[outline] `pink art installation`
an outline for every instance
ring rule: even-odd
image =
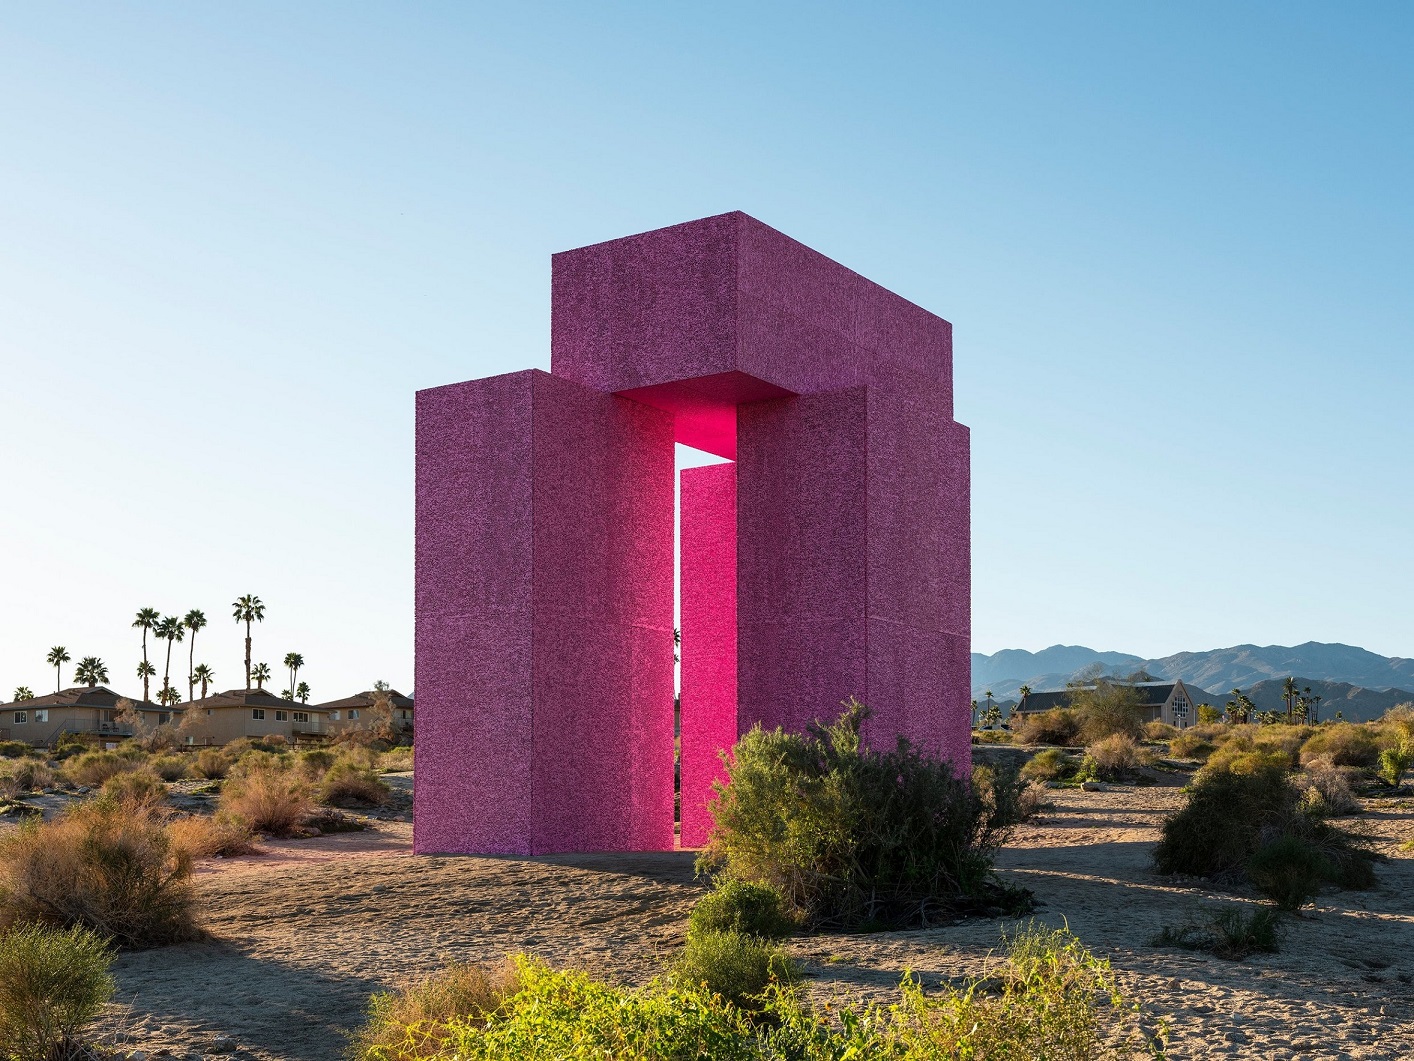
[[[681,846],[701,846],[710,831],[708,804],[725,749],[754,724],[800,731],[854,695],[873,708],[864,737],[889,748],[901,737],[968,770],[970,609],[969,436],[952,414],[951,324],[742,213],[731,213],[554,255],[551,373],[533,370],[426,390],[417,395],[416,685],[418,718],[415,847],[418,852],[508,854],[666,850],[674,848],[673,566],[674,440],[732,460],[681,475]]]

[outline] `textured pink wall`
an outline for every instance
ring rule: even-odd
[[[537,853],[563,851],[666,849],[672,847],[672,421],[661,411],[534,371],[420,392],[418,405],[417,676],[419,718],[415,845],[419,852]]]
[[[688,848],[705,844],[712,820],[705,807],[712,794],[712,782],[725,774],[718,752],[735,744],[738,734],[737,695],[737,621],[736,598],[737,558],[736,466],[732,463],[683,470],[680,474],[681,564],[681,845]]]

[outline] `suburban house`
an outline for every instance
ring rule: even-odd
[[[369,725],[377,691],[369,690],[343,699],[320,704],[317,709],[326,713],[326,723],[329,733],[333,734]],[[389,698],[394,729],[397,734],[410,736],[413,731],[413,699],[390,689],[386,694]]]
[[[0,704],[0,739],[23,741],[37,746],[54,744],[64,733],[71,733],[111,738],[115,742],[133,735],[133,725],[118,719],[126,708],[136,709],[145,728],[154,728],[173,719],[173,709],[153,703],[129,699],[103,686],[73,688],[20,701]]]
[[[329,732],[322,707],[303,704],[280,698],[264,689],[231,690],[194,700],[184,705],[183,738],[188,745],[222,745],[242,737],[261,738],[279,736],[291,743],[325,738]]]
[[[1142,722],[1160,721],[1178,728],[1186,728],[1197,723],[1196,704],[1206,701],[1207,695],[1200,690],[1190,690],[1180,679],[1170,682],[1116,682],[1112,684],[1134,687],[1140,693],[1143,712]],[[1032,692],[1025,695],[1015,709],[1019,713],[1032,713],[1070,706],[1070,689],[1045,692]],[[1095,689],[1094,684],[1080,688]]]

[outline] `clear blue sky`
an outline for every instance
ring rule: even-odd
[[[958,417],[974,429],[975,649],[1078,643],[1151,655],[1244,642],[1342,641],[1413,656],[1414,263],[1414,9],[1402,4],[762,4],[6,4],[0,19],[0,686],[51,687],[41,657],[52,643],[103,656],[128,689],[138,649],[127,624],[137,607],[204,608],[213,621],[197,649],[226,687],[239,684],[241,641],[227,604],[246,591],[268,601],[256,659],[302,651],[317,699],[386,679],[411,684],[412,396],[414,389],[548,363],[548,258],[553,251],[740,208],[955,322]]]

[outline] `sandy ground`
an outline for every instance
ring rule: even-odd
[[[128,1043],[154,1056],[326,1060],[338,1058],[371,993],[432,970],[448,959],[488,961],[519,949],[616,979],[638,982],[654,976],[682,937],[687,911],[698,893],[690,853],[539,858],[411,857],[408,821],[377,822],[377,831],[269,844],[267,854],[203,865],[199,885],[211,941],[121,956],[116,968]],[[1055,792],[1055,810],[1020,831],[998,861],[1003,876],[1032,888],[1042,904],[1037,916],[1053,924],[1067,923],[1094,951],[1112,960],[1126,987],[1172,1023],[1172,1058],[1414,1058],[1414,925],[1407,898],[1414,883],[1414,862],[1396,848],[1414,834],[1414,803],[1376,805],[1354,821],[1391,856],[1373,893],[1332,893],[1289,929],[1282,953],[1236,963],[1147,945],[1162,925],[1179,923],[1202,904],[1249,903],[1242,897],[1176,886],[1152,874],[1147,861],[1161,819],[1180,799],[1174,787]],[[817,995],[889,997],[905,967],[929,981],[979,973],[1009,922],[979,921],[926,931],[807,937],[790,947],[806,964]]]

